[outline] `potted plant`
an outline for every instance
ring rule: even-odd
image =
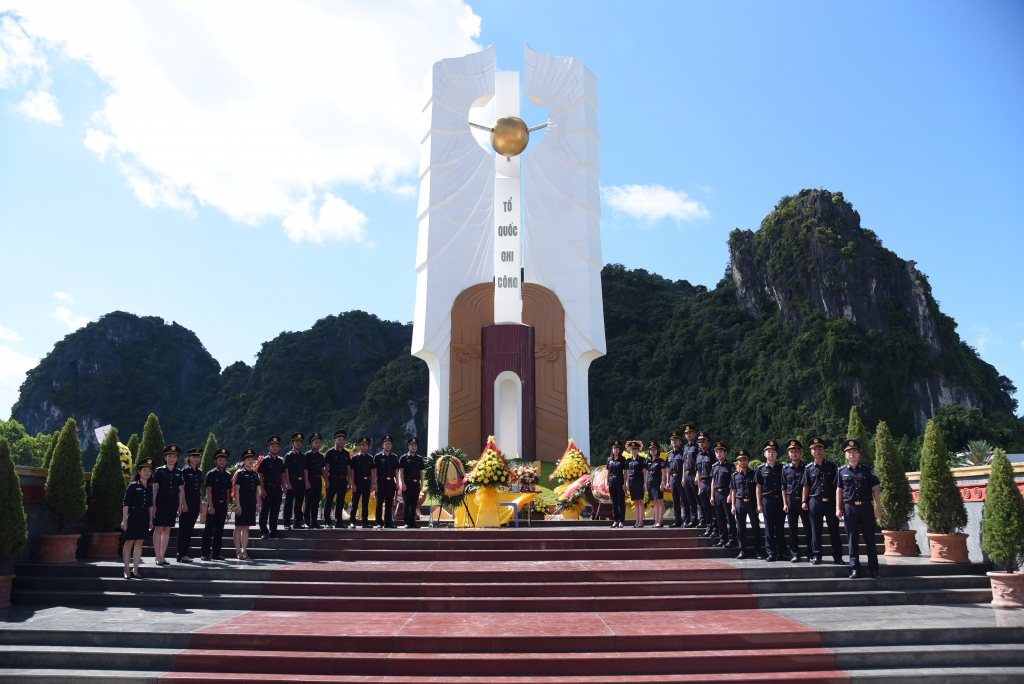
[[[916,531],[908,529],[914,508],[910,487],[896,444],[885,421],[880,421],[877,427],[875,438],[875,472],[880,482],[882,513],[879,523],[884,540],[885,555],[894,556],[918,556],[919,552],[916,540]]]
[[[117,428],[111,427],[100,446],[99,453],[90,478],[90,493],[87,519],[93,531],[87,536],[87,554],[89,558],[102,559],[118,557],[118,547],[120,539],[120,525],[122,518],[122,505],[125,487]]]
[[[83,468],[78,436],[77,423],[70,417],[63,428],[51,459],[44,490],[43,505],[49,515],[56,534],[40,535],[39,563],[75,563],[79,534],[65,534],[83,519],[87,507]]]
[[[926,425],[922,452],[918,512],[927,527],[931,562],[969,563],[966,542],[968,535],[962,533],[968,520],[965,506],[949,465],[950,456],[944,444],[938,428],[932,419]]]
[[[981,526],[982,541],[981,546],[992,560],[1004,570],[988,572],[992,588],[992,606],[1024,608],[1024,575],[1019,571],[1024,560],[1024,499],[1015,481],[1013,469],[1003,449],[995,449],[993,455]]]
[[[8,440],[0,436],[0,609],[10,606],[11,587],[13,578],[13,562],[20,554],[26,542],[27,536],[27,526],[20,483]]]

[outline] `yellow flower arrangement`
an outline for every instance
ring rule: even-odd
[[[122,467],[122,471],[127,482],[132,476],[132,456],[128,447],[118,441],[119,457],[120,463]]]
[[[494,437],[490,436],[486,446],[480,458],[475,462],[467,479],[468,483],[479,488],[486,488],[506,487],[510,485],[512,478],[512,474],[506,462],[494,442]]]
[[[559,478],[562,482],[571,482],[590,472],[590,467],[585,457],[575,444],[571,437],[567,448],[557,463],[555,468],[549,477],[549,482]]]

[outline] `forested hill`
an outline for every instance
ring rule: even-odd
[[[726,274],[713,290],[613,264],[602,272],[608,355],[593,362],[590,378],[591,442],[600,453],[613,438],[665,439],[669,430],[694,422],[731,447],[757,448],[765,439],[818,434],[834,444],[844,437],[851,403],[860,407],[870,428],[885,419],[901,445],[908,467],[916,466],[916,441],[927,419],[938,413],[953,450],[978,437],[1015,451],[1024,450],[1024,420],[1014,417],[1013,385],[959,338],[954,320],[940,312],[925,275],[884,247],[840,193],[807,190],[781,200],[756,231],[732,231]],[[111,422],[125,435],[140,431],[148,412],[158,413],[167,440],[185,446],[202,445],[210,430],[235,453],[248,446],[261,447],[267,434],[348,428],[351,434],[426,436],[428,382],[425,364],[409,355],[411,327],[356,311],[320,319],[310,330],[284,333],[264,344],[253,367],[239,361],[222,370],[193,333],[177,324],[116,311],[67,336],[28,374],[12,416],[32,433],[53,431],[72,415],[79,423],[88,465],[97,449],[91,429]]]

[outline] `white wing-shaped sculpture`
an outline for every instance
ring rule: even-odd
[[[596,112],[598,105],[596,78],[579,60],[537,52],[525,46],[524,93],[534,104],[548,107],[549,126],[541,142],[523,158],[524,184],[525,280],[555,291],[565,310],[568,431],[585,454],[590,454],[589,429],[588,369],[593,360],[605,354],[606,347],[600,274],[603,262],[600,242],[599,135]]]
[[[425,85],[429,90],[424,108],[424,136],[422,143],[416,264],[417,282],[412,352],[427,363],[430,375],[430,414],[428,418],[429,450],[448,443],[448,393],[452,306],[459,293],[476,284],[492,281],[494,276],[492,234],[494,186],[494,158],[478,144],[470,131],[468,120],[470,108],[488,103],[495,91],[495,51],[493,46],[486,50],[460,58],[445,59],[435,63]]]

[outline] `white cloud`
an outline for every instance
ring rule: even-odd
[[[17,11],[24,32],[45,42],[49,50],[87,63],[111,88],[83,143],[101,159],[114,158],[142,204],[192,211],[194,203],[216,207],[235,220],[255,225],[269,218],[292,223],[284,228],[292,239],[366,239],[362,224],[349,218],[316,228],[338,205],[339,184],[409,193],[402,178],[416,173],[422,135],[423,77],[437,59],[478,51],[479,19],[463,1],[391,3],[246,2],[68,3],[3,0]],[[314,221],[311,206],[322,205]]]
[[[0,388],[17,390],[24,380],[27,371],[36,366],[39,360],[17,352],[4,345],[0,345]]]
[[[335,197],[327,192],[325,198],[318,211],[314,214],[312,198],[308,199],[299,206],[294,213],[283,221],[286,235],[295,242],[307,240],[321,244],[326,240],[333,240],[347,242],[361,242],[367,237],[364,228],[367,218],[364,214],[343,199]]]
[[[669,217],[678,221],[688,221],[709,216],[707,209],[702,203],[689,198],[685,192],[673,190],[660,185],[602,186],[602,198],[612,208],[635,218],[650,222],[654,222]]]
[[[62,117],[57,105],[57,100],[55,96],[44,90],[36,90],[29,93],[23,101],[17,106],[17,110],[30,119],[56,125],[62,125]]]
[[[1024,349],[1024,340],[1022,340],[1020,344],[1021,348]]]
[[[74,331],[88,324],[90,319],[85,316],[76,316],[68,309],[64,307],[57,307],[53,314],[54,318],[68,326],[70,330]]]
[[[987,345],[994,343],[998,345],[1001,341],[998,337],[994,335],[992,330],[987,327],[982,327],[972,326],[971,329],[975,336],[975,345],[979,353],[984,353]]]
[[[23,339],[21,335],[15,331],[8,329],[0,324],[0,340],[8,341],[13,342],[19,341]]]
[[[0,14],[0,87],[8,87],[14,85],[23,85],[40,76],[44,78],[48,70],[46,59],[34,40],[24,32],[13,16]]]
[[[76,303],[75,301],[69,293],[61,292],[54,292],[53,295],[56,299],[63,302],[72,304]]]

